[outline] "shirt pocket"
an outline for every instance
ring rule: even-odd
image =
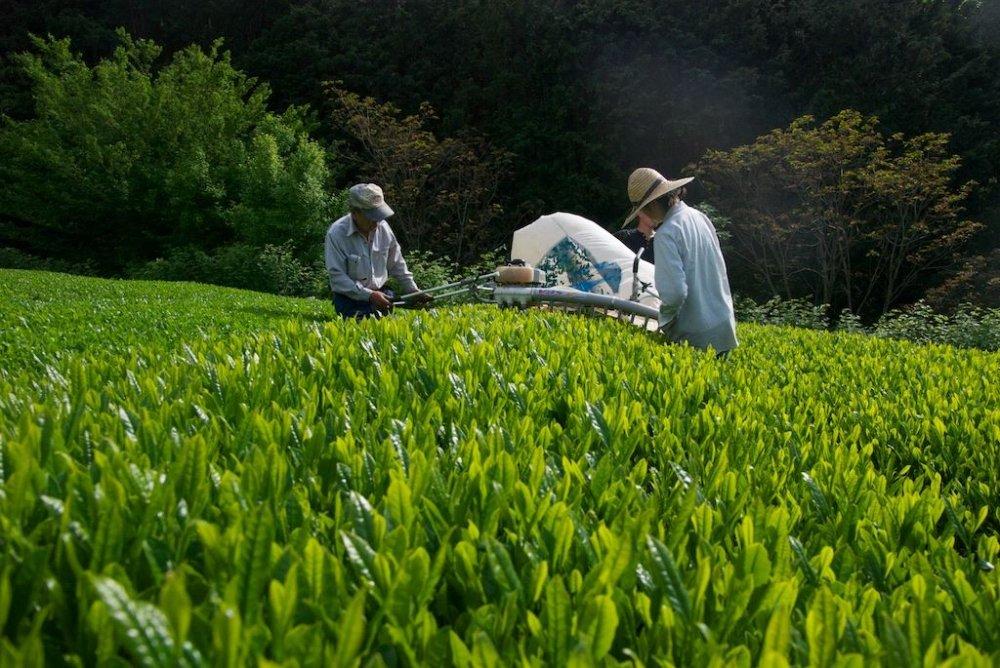
[[[346,254],[347,266],[347,272],[349,277],[354,280],[363,280],[370,277],[366,259],[362,256],[358,254]]]
[[[386,271],[389,249],[388,245],[381,248],[373,248],[372,255],[373,272],[379,273]]]

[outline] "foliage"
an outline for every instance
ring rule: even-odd
[[[947,152],[948,135],[928,133],[907,139],[898,133],[886,138],[879,132],[877,119],[846,110],[819,125],[810,117],[799,118],[787,128],[759,137],[755,143],[728,151],[708,151],[697,168],[715,203],[732,221],[729,228],[733,253],[775,295],[812,298],[816,303],[839,303],[857,312],[883,314],[925,276],[955,263],[969,238],[983,226],[963,218],[963,205],[974,184],[953,185],[961,160]]]
[[[734,308],[737,320],[741,322],[797,327],[807,329],[824,330],[829,328],[828,305],[816,305],[807,300],[801,299],[782,299],[778,297],[774,297],[763,303],[758,303],[747,297],[737,297],[734,301]]]
[[[51,271],[84,275],[90,275],[96,273],[92,264],[87,262],[78,263],[57,260],[52,258],[36,256],[13,248],[0,246],[0,268]]]
[[[982,307],[968,303],[961,303],[949,313],[939,312],[923,301],[887,312],[870,326],[866,326],[858,315],[847,309],[840,310],[835,322],[831,321],[829,305],[815,305],[807,300],[798,299],[786,300],[776,297],[760,304],[747,297],[737,297],[734,301],[737,321],[760,324],[786,326],[817,330],[833,329],[839,332],[872,334],[881,337],[909,340],[924,344],[941,344],[964,348],[978,348],[991,351],[1000,351],[1000,309]]]
[[[437,116],[429,104],[422,104],[417,115],[400,117],[400,110],[390,103],[383,104],[331,85],[329,91],[333,106],[332,125],[348,135],[359,147],[362,161],[361,180],[377,182],[385,189],[387,199],[397,212],[394,229],[406,247],[452,255],[462,262],[474,257],[497,239],[491,225],[503,212],[496,200],[497,192],[509,157],[506,153],[489,149],[480,137],[438,139],[427,127]]]
[[[990,309],[968,304],[961,304],[950,314],[937,313],[927,303],[919,302],[913,305],[886,313],[872,328],[873,333],[880,336],[911,340],[921,343],[934,343],[947,344],[959,347],[975,347],[996,351],[1000,350],[1000,309]]]
[[[45,364],[59,364],[66,356],[121,351],[155,340],[165,348],[176,349],[186,342],[240,335],[274,326],[281,321],[322,321],[334,317],[329,300],[288,299],[266,294],[186,283],[115,281],[79,276],[68,276],[34,271],[0,270],[0,296],[5,306],[0,312],[0,371],[12,372],[26,366],[41,370]]]
[[[988,258],[1000,238],[1000,46],[996,2],[925,0],[787,0],[717,0],[707,4],[675,0],[471,0],[356,3],[352,0],[215,0],[205,3],[165,3],[136,0],[132,4],[41,0],[10,0],[0,4],[0,113],[22,121],[34,116],[30,83],[7,55],[30,48],[29,32],[70,37],[89,63],[109,57],[116,45],[115,27],[164,45],[168,55],[193,43],[208,48],[218,36],[225,39],[236,67],[273,85],[272,109],[305,104],[327,111],[323,81],[342,79],[346,89],[399,107],[398,118],[419,114],[425,101],[439,113],[423,127],[437,138],[481,137],[495,150],[511,153],[495,202],[504,208],[488,229],[502,238],[540,214],[563,209],[609,224],[625,213],[624,182],[631,168],[646,164],[674,176],[709,149],[729,150],[805,114],[826,119],[847,108],[880,118],[885,134],[950,133],[950,151],[962,159],[955,183],[980,182],[968,201],[968,218],[987,225],[964,253]],[[339,186],[364,178],[371,168],[356,156],[335,155],[337,165],[351,165]],[[947,278],[931,272],[916,279],[902,300],[910,301]],[[750,274],[738,276],[744,291],[765,299],[776,292]],[[807,275],[789,294],[812,294],[815,280]],[[316,130],[326,139],[342,138],[342,129],[325,124]],[[430,251],[456,256],[456,238]],[[841,295],[819,300],[846,307]],[[969,295],[991,306],[990,293]],[[152,260],[163,252],[125,261]],[[693,199],[704,194],[695,181]]]
[[[248,332],[241,309],[308,315],[316,303],[178,284],[115,283],[24,272],[2,272],[19,290],[3,290],[0,316],[23,325],[0,328],[3,346],[33,344],[39,362],[0,370],[0,434],[3,487],[0,496],[0,653],[5,664],[50,661],[89,664],[401,663],[438,665],[531,664],[915,664],[990,665],[1000,660],[999,481],[996,468],[1000,361],[997,354],[787,328],[741,325],[742,346],[725,363],[687,347],[668,346],[613,321],[481,307],[413,313],[365,323],[259,319]],[[213,329],[193,336],[192,305],[241,330],[227,337]],[[87,319],[121,309],[101,338]],[[76,329],[47,329],[69,309]],[[112,336],[127,344],[79,349]]]
[[[835,326],[837,330],[852,333],[865,333],[867,330],[864,325],[862,320],[859,316],[848,309],[842,309],[839,315]]]
[[[290,296],[307,296],[326,297],[329,292],[326,271],[320,257],[311,264],[306,264],[296,258],[290,243],[278,246],[269,245],[259,248],[245,244],[232,244],[207,253],[195,247],[179,248],[166,257],[133,268],[128,272],[131,278],[165,281],[189,281],[214,284]]]
[[[324,150],[308,138],[305,114],[294,107],[277,116],[266,109],[269,90],[235,69],[216,43],[207,53],[194,46],[175,53],[166,65],[156,65],[161,49],[151,42],[120,34],[121,43],[112,56],[91,67],[70,51],[69,40],[35,40],[35,53],[15,57],[32,83],[36,110],[27,120],[5,119],[0,130],[0,177],[5,185],[0,194],[0,240],[24,250],[70,262],[92,262],[100,271],[114,273],[128,264],[160,258],[172,250],[194,245],[206,251],[233,240],[256,245],[290,243],[298,250],[316,246],[335,203],[326,190],[329,176]]]
[[[929,290],[925,296],[926,300],[938,310],[949,310],[963,302],[973,302],[992,308],[1000,308],[1000,247],[985,255],[976,255],[969,258],[953,271],[948,274],[943,282]]]
[[[329,277],[322,257],[318,252],[311,263],[298,259],[290,243],[280,245],[266,245],[260,248],[244,244],[231,244],[207,253],[195,247],[180,248],[164,258],[130,268],[127,273],[130,278],[160,281],[187,281],[212,284],[288,296],[311,297],[330,300]],[[484,253],[475,262],[462,266],[445,256],[439,256],[427,251],[407,251],[404,255],[418,285],[425,288],[454,282],[464,278],[490,273],[505,261],[498,252]],[[458,303],[461,298],[449,298],[442,303]],[[389,280],[398,293],[399,287],[393,278]],[[13,265],[17,268],[37,268],[33,266]],[[0,267],[4,260],[0,254]]]

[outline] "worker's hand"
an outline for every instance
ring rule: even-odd
[[[379,311],[386,312],[392,310],[392,302],[383,292],[375,291],[369,295],[369,301],[373,308]]]
[[[434,296],[426,293],[419,293],[412,298],[412,302],[416,305],[421,306],[428,304],[434,300]]]

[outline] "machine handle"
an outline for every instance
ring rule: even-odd
[[[645,250],[645,246],[641,246],[634,258],[632,272],[634,275],[638,273],[639,265],[640,260]]]

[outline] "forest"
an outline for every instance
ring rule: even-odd
[[[322,230],[343,206],[343,190],[357,180],[379,181],[401,215],[393,222],[405,249],[463,267],[492,252],[501,256],[513,230],[553,210],[578,213],[615,230],[627,211],[625,176],[637,166],[651,166],[668,175],[695,175],[688,197],[712,215],[723,235],[735,292],[754,299],[798,298],[871,317],[923,298],[943,310],[965,301],[993,307],[1000,303],[1000,11],[996,2],[906,0],[678,2],[674,0],[433,0],[80,1],[6,2],[0,10],[0,179],[0,264],[112,276],[187,278],[294,294],[314,293]]]

